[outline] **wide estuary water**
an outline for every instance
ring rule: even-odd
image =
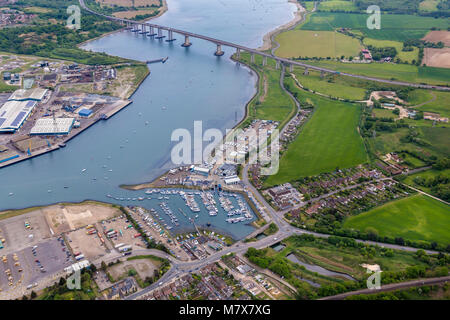
[[[198,39],[190,39],[193,44],[189,49],[180,46],[183,40],[181,36],[173,43],[155,40],[124,30],[84,45],[86,49],[143,61],[166,57],[170,57],[166,64],[150,64],[151,73],[132,97],[133,103],[107,121],[101,121],[68,143],[66,148],[34,158],[0,170],[0,210],[50,204],[60,202],[78,202],[88,199],[109,202],[116,202],[105,195],[111,194],[117,197],[138,197],[144,192],[134,192],[120,189],[119,184],[132,184],[150,181],[174,165],[170,161],[170,152],[173,145],[170,139],[173,130],[179,128],[193,129],[194,121],[203,120],[203,130],[210,128],[226,129],[231,128],[244,117],[245,105],[255,92],[256,77],[245,67],[236,65],[229,57],[233,52],[232,48],[222,47],[226,54],[221,57],[214,57],[215,45]],[[293,19],[296,6],[284,0],[168,0],[169,11],[153,21],[155,23],[210,36],[256,48],[262,45],[264,34]],[[252,231],[252,227],[243,223],[227,224],[224,218],[209,221],[204,217],[203,222],[210,222],[213,227],[240,239]],[[138,203],[146,207],[146,200]],[[172,211],[178,211],[175,203]],[[123,205],[132,204],[125,201]]]

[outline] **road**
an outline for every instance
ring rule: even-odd
[[[246,243],[238,242],[229,247],[226,247],[202,260],[197,260],[189,262],[183,262],[163,252],[152,249],[139,249],[134,251],[131,256],[151,254],[159,257],[168,259],[171,263],[171,268],[156,282],[144,289],[127,297],[127,300],[137,299],[144,296],[154,289],[180,276],[185,273],[191,273],[196,271],[209,264],[219,260],[222,256],[230,253],[243,254],[251,247],[258,249],[269,247],[288,237],[293,235],[310,234],[317,237],[326,238],[332,235],[327,234],[323,234],[295,228],[289,225],[283,218],[284,212],[277,212],[267,203],[265,199],[253,185],[249,181],[248,176],[249,162],[243,167],[243,181],[247,189],[252,192],[257,200],[267,208],[271,220],[278,226],[279,230],[276,234],[264,238],[258,241]],[[214,43],[228,46],[245,51],[275,59],[286,64],[292,64],[332,73],[336,73],[334,71],[312,66],[298,62],[273,56],[253,49],[212,38],[176,29],[147,23],[145,25],[173,32],[206,40]],[[397,84],[416,87],[421,87],[432,88],[432,86],[425,86],[417,84],[405,83],[356,75],[341,73],[343,75],[369,80],[393,84]],[[417,248],[381,243],[377,243],[372,241],[357,240],[355,241],[374,245],[378,245],[399,250],[416,251]],[[138,24],[134,21],[107,16],[93,11],[86,7],[83,0],[79,0],[81,6],[86,10],[92,13],[120,22]],[[283,81],[285,72],[285,68],[283,64],[280,80],[280,84],[283,89],[295,102],[298,110],[301,104],[284,88]],[[107,262],[114,261],[121,257],[121,254],[112,252],[108,257],[103,257],[103,261]],[[290,122],[281,129],[282,133]],[[450,88],[442,87],[441,90],[449,90]],[[429,253],[437,253],[434,251],[426,251]],[[357,187],[357,185],[348,187],[351,188]],[[319,198],[331,195],[330,194],[319,197]],[[102,261],[96,261],[99,265]],[[294,117],[290,120],[293,121]]]
[[[217,45],[225,46],[250,53],[273,59],[287,65],[294,65],[322,72],[334,74],[338,74],[354,78],[382,83],[387,83],[393,85],[397,85],[418,88],[433,89],[445,91],[450,91],[450,87],[413,83],[393,80],[383,79],[348,73],[341,72],[337,72],[334,70],[316,66],[276,56],[271,53],[267,53],[259,51],[258,50],[215,38],[173,28],[146,22],[142,24],[132,20],[114,17],[99,13],[90,9],[85,5],[84,0],[79,0],[80,6],[85,10],[91,13],[119,23],[131,24],[136,26],[141,25],[148,27],[156,28],[160,30],[165,30],[171,33],[176,33],[188,37],[196,38],[211,42]]]
[[[428,285],[434,285],[442,283],[446,283],[450,281],[450,275],[445,277],[422,279],[416,280],[398,283],[390,284],[382,286],[379,290],[373,289],[364,289],[345,293],[333,296],[325,297],[318,300],[342,300],[349,296],[357,295],[362,294],[373,294],[407,288],[412,287]]]

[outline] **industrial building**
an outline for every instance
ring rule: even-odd
[[[17,90],[9,97],[8,101],[24,101],[28,100],[39,101],[43,100],[45,96],[48,91],[48,89],[36,88],[32,89],[21,89]]]
[[[43,118],[45,119],[40,119],[36,121],[35,126],[30,130],[30,135],[65,135],[69,134],[75,122],[75,118],[55,118],[57,119],[49,118]]]
[[[82,117],[89,117],[93,112],[93,111],[89,109],[84,108],[82,109],[77,113]]]
[[[0,107],[0,133],[13,133],[20,128],[31,113],[38,102],[29,100],[30,101],[7,101],[4,105]]]

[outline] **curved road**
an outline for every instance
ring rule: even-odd
[[[338,74],[360,79],[403,86],[413,87],[417,88],[434,89],[446,91],[450,91],[450,87],[429,85],[425,84],[419,84],[399,81],[383,79],[372,77],[341,72],[321,67],[319,67],[300,62],[278,57],[273,55],[240,45],[231,42],[225,41],[211,37],[169,27],[148,23],[139,23],[135,21],[127,19],[123,19],[102,14],[92,10],[85,5],[84,0],[79,0],[80,6],[85,10],[93,14],[121,23],[151,27],[190,37],[201,39],[211,42],[217,45],[221,45],[230,47],[253,54],[254,54],[273,59],[288,65],[296,65],[302,67],[327,73]]]
[[[166,253],[155,249],[140,249],[134,250],[131,256],[144,255],[154,255],[158,257],[167,259],[171,262],[172,266],[158,281],[138,292],[127,297],[127,301],[139,298],[165,283],[187,272],[189,273],[194,272],[205,266],[218,260],[224,255],[230,253],[243,254],[251,247],[258,249],[269,247],[288,237],[293,235],[310,234],[317,237],[326,238],[332,236],[328,234],[323,234],[295,228],[289,225],[283,218],[284,211],[277,212],[267,203],[265,199],[253,185],[248,181],[248,162],[243,169],[243,181],[247,189],[251,191],[259,202],[266,207],[273,222],[278,226],[279,230],[276,234],[264,238],[258,241],[246,243],[238,242],[231,246],[223,248],[220,252],[215,253],[202,260],[198,260],[187,262],[181,261]],[[280,58],[252,49],[226,42],[221,41],[216,39],[153,24],[145,23],[145,25],[171,31],[185,35],[207,40],[217,44],[221,44],[272,58],[288,64],[293,64],[318,70],[334,73],[334,71],[316,67],[301,63]],[[358,242],[366,243],[372,245],[378,245],[398,250],[415,251],[419,249],[409,247],[354,239]],[[120,19],[98,13],[86,7],[83,0],[79,0],[81,6],[86,10],[90,12],[116,21],[137,24],[134,20]],[[100,265],[101,261],[110,262],[124,257],[119,253],[113,252],[106,257],[95,261],[95,265]],[[295,103],[297,108],[300,109],[300,103],[284,88],[283,81],[285,72],[285,68],[283,64],[280,80],[280,85],[284,91],[288,93]],[[341,73],[341,74],[371,80],[396,84],[400,84],[393,81],[366,77]],[[415,86],[424,86],[415,84],[407,83],[402,83],[402,85]],[[288,122],[281,131],[282,133],[290,122]],[[438,252],[427,250],[429,254]],[[442,90],[449,90],[450,88],[442,87]],[[431,89],[432,86],[425,86]]]

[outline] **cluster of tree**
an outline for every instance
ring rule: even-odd
[[[378,61],[383,60],[381,59],[389,57],[393,58],[397,55],[397,51],[395,47],[376,47],[369,45],[368,48],[370,50],[372,57],[373,60]]]
[[[362,294],[349,296],[344,300],[417,300],[419,296],[422,298],[426,297],[430,297],[431,294],[440,290],[438,286],[423,286],[419,287],[414,287],[402,290],[398,290],[387,292],[382,292],[371,294]]]
[[[39,299],[46,300],[94,300],[96,297],[92,276],[96,269],[94,265],[92,265],[87,269],[83,269],[81,272],[81,289],[70,289],[65,278],[61,277],[58,282],[56,282],[51,286],[45,289],[43,294]]]
[[[360,10],[366,10],[369,6],[374,5],[378,5],[382,11],[391,13],[402,14],[413,14],[418,12],[419,5],[422,0],[355,0],[354,3]]]
[[[426,178],[418,176],[413,179],[414,183],[423,187],[430,188],[431,193],[442,199],[446,201],[450,201],[450,177],[447,175],[442,173],[434,177]]]
[[[76,47],[80,43],[99,36],[105,33],[119,29],[120,25],[98,16],[82,12],[81,19],[81,29],[75,30],[67,28],[66,21],[69,16],[67,12],[67,7],[73,4],[78,4],[77,0],[20,0],[14,4],[14,8],[23,9],[24,6],[33,6],[51,9],[44,12],[36,13],[38,18],[32,25],[13,28],[4,28],[0,30],[0,50],[21,54],[27,54],[53,58],[70,59],[79,63],[96,64],[102,64],[115,63],[126,60],[105,55],[105,54],[86,52]]]

